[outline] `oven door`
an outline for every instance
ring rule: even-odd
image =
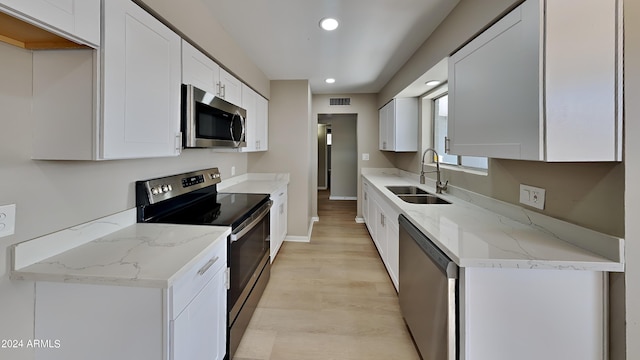
[[[246,146],[245,135],[246,130],[245,125],[246,114],[245,110],[214,95],[206,92],[191,85],[183,85],[182,92],[183,117],[182,126],[185,147],[207,148],[212,147],[239,147]]]
[[[229,317],[230,324],[234,321],[244,302],[260,273],[259,268],[266,258],[267,263],[270,249],[270,208],[273,202],[270,200],[248,220],[245,225],[234,231],[229,237],[230,242],[229,251],[229,260],[230,274],[228,298],[228,305],[230,310]]]

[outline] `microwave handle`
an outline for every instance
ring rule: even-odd
[[[239,139],[235,139],[234,137],[233,130],[233,121],[231,124],[229,129],[230,131],[231,138],[235,145],[235,147],[239,147],[241,142],[245,138],[246,134],[245,119],[238,113],[234,114],[234,118],[239,118],[240,120],[242,131]]]

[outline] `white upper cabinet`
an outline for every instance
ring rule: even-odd
[[[0,0],[0,10],[29,23],[45,29],[70,40],[96,48],[100,46],[100,0]]]
[[[242,82],[238,79],[222,68],[210,58],[192,45],[184,40],[182,40],[182,83],[189,84],[208,92],[238,106],[242,106]]]
[[[33,51],[33,95],[32,112],[34,124],[33,139],[33,159],[80,160],[95,160],[176,156],[181,150],[180,117],[180,88],[181,78],[180,37],[130,0],[110,0],[104,2],[102,47],[100,51],[88,49]]]
[[[417,151],[418,133],[418,102],[417,98],[395,98],[379,110],[379,150],[401,152],[408,152]]]
[[[218,95],[227,101],[236,105],[241,106],[242,102],[242,85],[241,81],[236,78],[228,72],[221,68],[220,70],[219,93]]]
[[[242,92],[242,102],[241,107],[245,109],[247,113],[246,118],[246,147],[239,148],[241,152],[247,152],[266,151],[268,148],[268,101],[253,90],[243,83],[241,86]]]
[[[622,161],[621,75],[621,26],[617,20],[621,1],[581,0],[550,1],[540,0],[527,0],[451,56],[449,60],[449,113],[448,126],[449,152],[453,154],[554,162],[587,161]]]
[[[179,155],[181,147],[180,122],[181,45],[180,37],[170,29],[130,0],[110,0],[104,2],[103,71],[103,117],[102,122],[103,138],[101,155],[104,159],[154,157]]]
[[[190,44],[182,39],[182,83],[192,85],[211,94],[218,94],[218,90],[220,75],[220,66],[210,58]]]

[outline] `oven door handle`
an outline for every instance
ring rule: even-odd
[[[230,236],[230,241],[233,242],[237,241],[243,236],[247,233],[253,228],[268,214],[273,203],[270,199],[260,210],[244,223],[239,226],[240,230],[236,233],[232,233]]]

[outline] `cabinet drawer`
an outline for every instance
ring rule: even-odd
[[[190,270],[174,282],[170,292],[171,296],[171,318],[175,319],[211,279],[221,270],[226,269],[227,257],[227,243],[226,239],[221,239],[198,260]]]

